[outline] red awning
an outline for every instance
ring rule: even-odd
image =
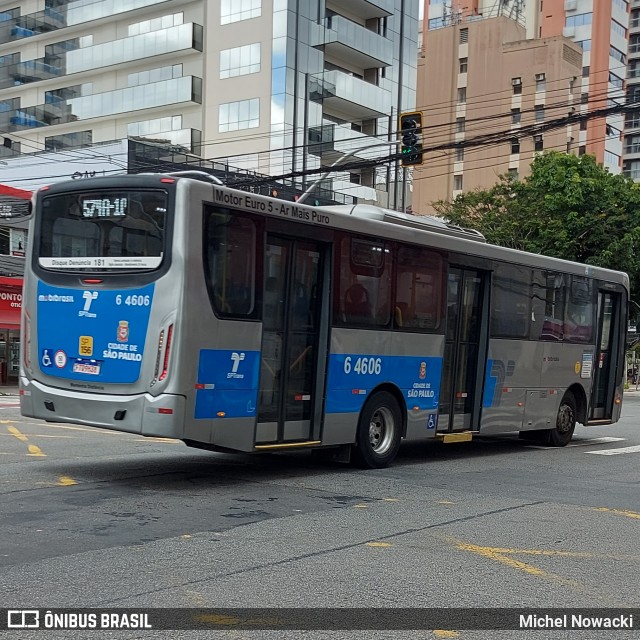
[[[0,184],[0,195],[4,195],[23,199],[30,200],[32,196],[32,192],[27,190],[17,188],[6,185]]]

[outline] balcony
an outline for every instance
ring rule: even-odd
[[[326,124],[319,127],[314,127],[309,130],[309,153],[322,158],[323,164],[327,164],[337,161],[346,154],[350,154],[355,157],[366,158],[370,157],[374,150],[367,147],[375,147],[375,152],[379,155],[383,153],[380,149],[381,145],[380,140],[358,131],[353,130],[349,125]]]
[[[130,11],[147,6],[160,4],[171,0],[131,0],[115,2],[114,0],[98,0],[90,3],[73,3],[64,7],[60,10],[49,8],[0,22],[0,44],[53,31],[58,29],[99,19],[105,17]]]
[[[333,70],[310,76],[309,85],[309,96],[312,101],[318,102],[339,114],[346,120],[354,120],[381,117],[389,113],[391,106],[391,93],[356,77],[337,70]]]
[[[13,110],[7,114],[9,123],[8,131],[16,131],[102,117],[106,117],[150,108],[189,103],[202,104],[202,79],[194,76],[186,76],[178,78],[135,86],[108,92],[74,98],[64,101],[49,101],[45,104]]]
[[[345,12],[367,19],[379,17],[383,17],[393,15],[395,7],[394,0],[340,0],[340,6]]]
[[[342,16],[335,15],[325,19],[323,25],[316,25],[317,31],[312,34],[312,45],[339,59],[345,59],[363,69],[386,66],[390,66],[393,61],[393,46],[391,41],[364,27]]]
[[[157,56],[191,50],[202,51],[203,27],[194,23],[189,23],[104,43],[99,45],[74,49],[69,44],[63,52],[64,43],[60,43],[60,53],[55,56],[26,61],[11,65],[0,66],[0,89],[16,85],[27,84],[67,75]]]

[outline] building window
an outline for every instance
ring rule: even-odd
[[[128,36],[137,36],[146,33],[157,31],[171,27],[178,26],[183,24],[183,13],[175,13],[177,14],[167,15],[133,24],[128,26]]]
[[[221,0],[220,7],[221,24],[226,24],[261,16],[261,0]]]
[[[581,47],[584,53],[585,52],[591,51],[591,39],[586,39],[588,40],[578,41],[575,43],[580,46],[582,46]]]
[[[466,103],[466,87],[461,87],[463,88],[458,88],[457,93],[457,100],[458,104]]]
[[[613,167],[619,167],[620,163],[620,156],[609,151],[605,150],[604,157],[604,164]]]
[[[82,131],[53,136],[45,138],[45,151],[51,151],[90,146],[92,143],[92,130],[85,130],[87,131]]]
[[[588,93],[582,93],[580,98],[581,104],[587,104],[589,99],[589,97]]]
[[[132,122],[127,125],[127,134],[131,136],[146,136],[180,130],[182,127],[182,115],[170,116],[142,121]]]
[[[535,91],[538,92],[545,91],[546,89],[546,75],[543,73],[538,73],[540,74],[536,74],[535,78],[536,84]]]
[[[626,62],[626,56],[623,52],[616,48],[610,45],[609,55],[616,60],[624,65]],[[632,44],[634,37],[633,34],[630,38],[630,44]]]
[[[583,66],[582,69],[582,77],[585,78],[589,76],[590,70],[590,66]]]
[[[578,155],[581,156],[586,154],[586,146],[584,145],[580,145],[578,148]]]
[[[456,162],[460,162],[464,160],[464,148],[460,146],[461,147],[456,147],[455,152],[455,160]]]
[[[521,110],[518,108],[511,110],[511,120],[512,124],[517,124],[521,122]]]
[[[518,169],[514,168],[509,168],[507,173],[508,177],[512,180],[517,180],[519,176],[518,171]]]
[[[464,44],[468,43],[468,28],[462,28],[461,30],[460,28],[459,38],[459,42],[460,44]]]
[[[544,147],[543,142],[543,136],[541,135],[535,135],[534,138],[534,151],[538,152],[543,151]]]
[[[615,88],[622,89],[624,84],[624,80],[614,73],[610,71],[608,80]]]
[[[511,154],[516,154],[520,153],[520,142],[518,138],[512,138],[511,141]]]
[[[459,61],[459,73],[467,73],[468,67],[468,58],[464,57],[466,58],[460,58]]]
[[[567,16],[565,24],[568,27],[576,27],[588,25],[592,24],[592,13],[585,13],[572,16]]]
[[[220,79],[224,79],[259,72],[261,67],[261,46],[259,42],[239,47],[220,51]]]
[[[580,130],[582,131],[586,131],[588,122],[586,118],[580,120]]]
[[[511,79],[511,83],[513,88],[513,94],[516,95],[522,94],[522,82],[520,77],[516,77]]]
[[[159,82],[182,77],[182,64],[176,64],[134,73],[128,74],[127,79],[128,87],[132,87],[146,84]]]
[[[621,37],[626,39],[626,28],[615,20],[612,19],[611,24],[611,28],[612,32],[620,36]]]
[[[461,191],[463,187],[463,176],[460,174],[456,174],[458,175],[454,175],[454,183],[453,187],[455,191]]]
[[[461,133],[465,131],[465,118],[457,118],[456,121],[456,131],[457,133]]]
[[[260,101],[258,97],[253,99],[221,104],[219,106],[219,133],[228,132],[243,129],[255,128],[259,126]]]
[[[545,109],[544,105],[535,105],[535,122],[543,122],[545,118]]]

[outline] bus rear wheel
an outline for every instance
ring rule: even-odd
[[[560,404],[556,420],[556,427],[548,431],[548,445],[558,447],[566,446],[572,438],[576,424],[577,409],[575,399],[571,393],[566,393]]]
[[[402,413],[395,398],[390,392],[382,391],[377,393],[367,401],[361,412],[357,430],[356,441],[353,451],[352,459],[355,465],[364,468],[381,468],[386,466],[395,458],[401,443]]]

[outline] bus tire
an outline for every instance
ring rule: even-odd
[[[567,392],[564,396],[559,407],[556,422],[556,427],[548,431],[548,445],[556,447],[562,447],[567,445],[572,438],[576,424],[577,409],[575,400],[571,392]]]
[[[387,391],[380,391],[370,398],[365,404],[360,415],[355,444],[353,448],[352,463],[362,468],[381,468],[387,466],[395,457],[401,444],[402,414],[395,397]]]

